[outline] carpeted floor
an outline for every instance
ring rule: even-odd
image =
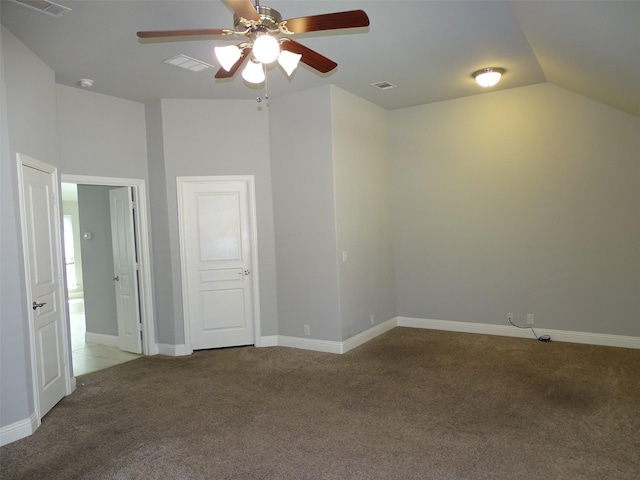
[[[251,347],[202,351],[187,357],[147,357],[78,378],[78,389],[46,415],[35,435],[0,448],[0,478],[8,479],[480,479],[640,479],[640,351],[635,350],[404,328],[397,328],[342,356],[280,347],[258,349]]]

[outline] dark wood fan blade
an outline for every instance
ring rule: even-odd
[[[297,54],[301,54],[302,56],[300,61],[312,68],[322,73],[326,73],[337,67],[337,63],[333,61],[313,50],[293,40],[289,40],[282,43],[281,48]]]
[[[228,72],[223,68],[219,68],[216,74],[215,73],[215,78],[230,78],[234,76],[237,71],[248,57],[250,52],[251,52],[251,48],[246,48],[242,50],[242,55],[240,58],[231,68]]]
[[[188,30],[176,30],[154,31],[143,31],[137,32],[137,36],[142,39],[149,38],[178,37],[198,36],[215,35],[226,35],[229,30],[219,29],[192,29]]]
[[[369,25],[369,19],[366,13],[362,10],[351,10],[353,11],[338,12],[334,13],[303,17],[294,18],[286,20],[286,26],[292,33],[300,33],[326,30],[365,27]]]
[[[253,20],[257,21],[261,19],[260,18],[256,9],[250,0],[226,0],[226,3],[231,7],[235,14],[248,20]]]

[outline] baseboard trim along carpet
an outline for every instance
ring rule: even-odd
[[[471,333],[534,339],[533,334],[529,328],[521,329],[506,325],[501,325],[416,318],[408,317],[395,317],[372,327],[342,342],[290,336],[274,335],[260,337],[259,347],[281,346],[330,353],[343,354],[398,326],[466,333]],[[640,349],[640,337],[557,330],[533,327],[538,335],[550,335],[553,341],[637,349]],[[163,355],[174,356],[188,355],[185,345],[178,345],[158,344],[158,353]]]
[[[278,336],[262,337],[262,346],[281,346],[339,354],[345,353],[398,326],[466,333],[471,333],[522,338],[535,338],[530,329],[519,329],[511,326],[479,323],[426,319],[406,317],[395,317],[371,328],[342,342],[285,336]],[[557,330],[534,327],[538,335],[550,335],[553,341],[637,349],[640,349],[640,337]]]
[[[484,334],[523,338],[534,338],[530,328],[522,329],[504,325],[437,320],[406,317],[396,317],[397,326],[450,331],[456,332]],[[553,341],[617,347],[636,349],[640,349],[640,337],[568,331],[534,327],[538,336],[549,335]]]
[[[13,423],[0,428],[0,447],[26,437],[34,433],[38,426],[37,423],[37,416],[35,412],[30,415],[30,417]]]

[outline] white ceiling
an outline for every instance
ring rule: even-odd
[[[490,90],[513,88],[547,81],[640,117],[640,1],[521,1],[291,0],[263,0],[260,5],[275,8],[286,18],[357,9],[366,10],[371,27],[297,35],[294,39],[339,63],[337,69],[323,76],[301,64],[290,80],[278,67],[268,73],[268,95],[273,97],[330,83],[390,110],[484,93],[488,91],[476,85],[469,74],[487,65],[507,68],[502,81]],[[136,36],[138,30],[209,28],[232,28],[232,11],[220,0],[55,0],[73,10],[60,19],[2,0],[1,23],[53,69],[58,83],[75,87],[79,78],[91,78],[96,82],[91,91],[147,103],[160,98],[249,99],[264,95],[264,88],[256,89],[243,81],[238,71],[234,79],[214,80],[215,68],[196,73],[162,63],[166,59],[181,53],[217,66],[212,46],[234,43],[227,38],[209,37],[203,40],[142,43]],[[399,88],[381,91],[370,84],[387,80]]]

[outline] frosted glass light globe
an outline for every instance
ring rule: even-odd
[[[258,61],[264,64],[270,64],[276,60],[280,52],[280,47],[276,38],[266,34],[264,34],[256,38],[253,44],[253,55]]]

